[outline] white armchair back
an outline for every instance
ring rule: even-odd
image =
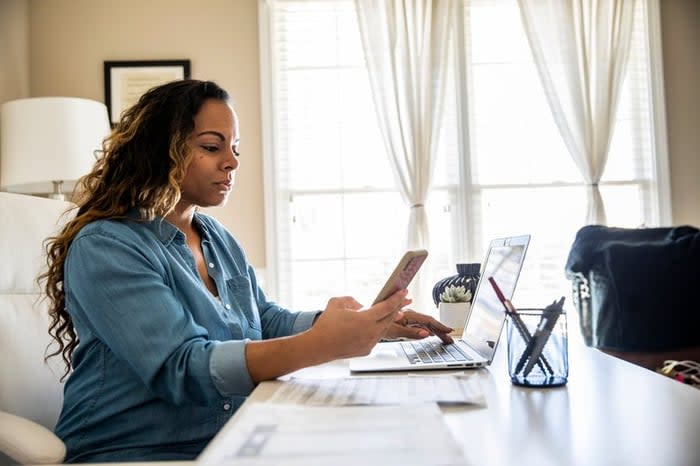
[[[63,394],[60,378],[63,373],[63,366],[60,356],[49,359],[48,364],[44,362],[48,344],[52,341],[48,334],[47,303],[40,300],[40,291],[36,280],[39,273],[46,269],[44,240],[57,233],[63,223],[73,214],[62,215],[72,205],[65,202],[24,195],[0,192],[0,412],[10,413],[35,422],[49,429],[53,429],[61,408]],[[10,423],[4,418],[0,418],[0,423]]]

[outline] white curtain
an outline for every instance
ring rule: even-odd
[[[424,248],[428,246],[429,233],[425,205],[431,183],[442,113],[447,68],[449,39],[454,9],[454,0],[355,0],[359,25],[378,122],[400,191],[409,208],[408,237],[408,248]]]
[[[588,202],[587,223],[606,224],[605,210],[598,186],[606,164],[609,146],[614,126],[617,102],[627,60],[634,17],[635,0],[519,0],[522,19],[538,71],[557,125],[570,153],[588,186]]]
[[[429,229],[425,205],[431,183],[441,121],[445,90],[450,35],[455,14],[454,0],[355,0],[357,14],[377,119],[397,184],[409,211],[407,248],[429,248]],[[416,308],[425,312],[431,305],[428,290],[430,286],[420,273],[413,281],[411,294]]]

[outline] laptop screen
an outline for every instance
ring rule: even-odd
[[[471,310],[464,329],[462,339],[490,361],[493,357],[502,328],[505,321],[505,314],[503,305],[488,282],[488,277],[493,277],[506,298],[511,299],[514,293],[515,289],[530,239],[529,235],[492,240],[486,258],[481,268],[481,277],[471,305]]]

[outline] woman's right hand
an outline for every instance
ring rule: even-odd
[[[246,345],[246,362],[248,371],[254,383],[271,380],[299,369],[341,358],[366,355],[385,334],[392,323],[403,317],[401,309],[412,302],[406,298],[407,290],[400,290],[387,299],[367,309],[362,309],[361,304],[351,297],[338,297],[330,299],[324,312],[320,314],[311,328],[296,335],[265,340],[249,341]]]
[[[314,345],[331,359],[343,358],[366,355],[386,333],[390,325],[403,317],[401,309],[411,303],[411,299],[406,299],[407,291],[401,289],[385,300],[363,310],[361,304],[351,297],[336,297],[329,300],[325,310],[318,318],[309,331],[313,336]]]

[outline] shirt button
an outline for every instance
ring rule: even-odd
[[[232,309],[231,308],[231,305],[229,304],[225,304],[225,308],[228,310]]]
[[[230,403],[224,403],[223,408],[226,411],[230,410],[231,406]]]
[[[208,264],[209,268],[214,268],[215,266],[213,262],[211,262]]]

